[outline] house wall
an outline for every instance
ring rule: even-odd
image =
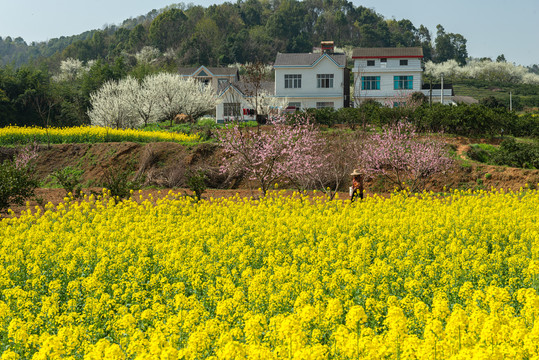
[[[317,103],[322,102],[329,103],[327,102],[332,102],[335,109],[343,108],[343,100],[342,96],[337,96],[333,97],[289,97],[288,100],[289,104],[292,103],[300,103],[300,109],[317,108]]]
[[[275,94],[279,97],[287,97],[290,102],[301,102],[302,108],[316,107],[316,102],[333,102],[336,109],[343,107],[344,91],[344,68],[340,67],[327,57],[323,57],[314,67],[297,66],[275,67]],[[317,74],[334,74],[333,88],[317,88]],[[285,74],[301,74],[301,88],[285,88]]]
[[[354,86],[355,87],[354,94],[356,97],[379,98],[389,98],[399,96],[405,93],[421,91],[422,87],[422,73],[417,71],[404,71],[399,73],[377,72],[363,73],[355,74],[355,78],[356,79]],[[413,84],[412,82],[413,89],[409,90],[394,90],[394,76],[413,76]],[[362,83],[361,78],[364,76],[380,76],[380,90],[361,90]]]
[[[387,105],[391,105],[394,100],[412,92],[422,91],[422,77],[421,60],[418,58],[387,58],[387,63],[383,63],[378,59],[355,59],[353,71],[354,71],[354,98],[355,102],[371,99],[378,101]],[[362,90],[362,76],[380,76],[380,90]],[[394,89],[394,76],[413,76],[412,89]],[[367,66],[367,60],[374,60],[375,66]],[[408,60],[408,65],[400,65],[400,60]]]
[[[256,120],[255,116],[244,115],[242,109],[252,109],[255,107],[250,104],[244,96],[231,87],[229,87],[225,93],[220,96],[220,101],[216,107],[216,122],[221,123],[232,120],[247,121],[254,121]],[[240,118],[233,119],[228,117],[224,117],[224,103],[240,103]]]

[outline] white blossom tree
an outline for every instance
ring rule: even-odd
[[[137,61],[137,63],[140,63],[149,64],[155,61],[161,54],[161,52],[157,48],[150,46],[144,46],[139,52],[135,54],[135,57]]]
[[[494,81],[510,83],[539,84],[539,75],[531,73],[527,68],[507,62],[495,62],[487,60],[477,60],[473,59],[463,66],[459,66],[455,60],[451,60],[438,64],[431,62],[425,63],[425,73],[439,79],[442,73],[447,77],[468,78],[489,81]]]
[[[72,58],[67,58],[60,63],[60,72],[56,75],[52,79],[58,82],[65,81],[72,81],[77,79],[87,72],[88,72],[93,62],[90,62],[85,66],[82,61]]]
[[[184,103],[187,99],[184,90],[183,82],[185,81],[179,74],[163,73],[156,74],[147,76],[144,80],[149,92],[154,92],[157,99],[157,105],[159,117],[170,120],[172,126],[174,117],[182,112]]]
[[[217,95],[213,87],[205,84],[193,78],[188,78],[182,83],[183,89],[183,96],[180,97],[184,100],[182,108],[182,112],[186,114],[191,122],[193,122],[199,117],[215,108],[218,102]]]
[[[131,100],[132,96],[130,92],[134,91],[128,86],[132,86],[132,81],[108,81],[97,91],[90,95],[91,108],[88,112],[91,124],[95,126],[101,126],[115,128],[127,128],[136,126],[134,110]]]
[[[283,109],[287,107],[288,103],[288,97],[277,97],[268,93],[267,91],[261,90],[258,94],[258,98],[256,99],[253,97],[247,97],[246,99],[253,107],[257,106],[257,114],[262,115],[276,115],[279,109]]]
[[[119,81],[108,81],[101,89],[90,95],[91,108],[88,112],[92,125],[120,128],[132,128],[148,124],[163,119],[169,119],[172,123],[175,116],[182,113],[186,114],[191,121],[214,108],[217,103],[217,97],[212,88],[192,78],[184,78],[177,74],[162,73],[147,76],[140,84],[134,77],[128,77]]]
[[[160,118],[161,114],[159,106],[159,94],[152,86],[151,81],[149,81],[150,77],[146,77],[140,84],[138,83],[133,87],[137,90],[133,92],[131,102],[134,108],[134,110],[139,119],[140,123],[145,126],[151,123],[157,122]]]

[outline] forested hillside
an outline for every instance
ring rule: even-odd
[[[452,58],[463,64],[467,56],[466,39],[460,34],[446,33],[442,25],[438,25],[435,39],[424,25],[417,26],[408,20],[386,19],[375,11],[345,0],[307,0],[303,1],[291,0],[276,1],[258,0],[242,0],[234,3],[230,2],[205,8],[200,6],[176,4],[160,10],[153,10],[146,15],[128,19],[120,25],[109,26],[101,30],[92,30],[76,36],[52,39],[47,42],[27,44],[22,38],[0,38],[0,65],[12,64],[17,67],[29,61],[36,63],[45,62],[51,65],[58,65],[60,60],[70,57],[85,61],[100,59],[113,59],[125,53],[136,53],[146,46],[153,46],[163,52],[172,51],[183,65],[203,64],[212,66],[259,61],[271,64],[277,52],[308,52],[323,40],[334,40],[338,47],[423,46],[426,60],[445,61]]]

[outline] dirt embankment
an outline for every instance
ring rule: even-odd
[[[37,196],[41,201],[59,203],[65,195],[64,189],[58,188],[50,174],[69,166],[83,170],[82,181],[84,187],[99,190],[102,186],[103,173],[108,170],[120,172],[129,169],[144,175],[149,188],[143,192],[165,195],[170,188],[188,193],[186,180],[188,172],[198,169],[204,169],[208,177],[208,189],[203,197],[234,196],[237,192],[244,196],[257,196],[256,185],[252,186],[242,178],[228,178],[218,170],[224,156],[216,144],[201,144],[190,147],[168,142],[145,144],[124,142],[120,143],[86,144],[70,144],[52,145],[50,149],[43,145],[39,150],[39,155],[36,162],[36,174],[45,186],[36,192]],[[451,171],[436,176],[427,183],[427,189],[435,192],[453,188],[468,189],[488,189],[492,187],[517,190],[524,186],[536,187],[539,182],[539,170],[529,170],[481,164],[467,159],[466,152],[471,143],[478,143],[477,138],[472,141],[466,138],[451,138],[448,143],[455,151],[460,159]],[[392,191],[392,185],[380,179],[367,182],[366,187],[367,193],[387,194]],[[11,148],[0,148],[0,162],[13,156],[15,150]],[[15,207],[14,210],[21,210],[25,207]],[[346,188],[341,196],[346,197]],[[34,206],[37,201],[30,201]]]

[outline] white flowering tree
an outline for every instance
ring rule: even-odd
[[[135,54],[135,57],[137,61],[137,63],[149,64],[155,61],[161,54],[161,53],[157,48],[150,46],[144,46],[139,52]]]
[[[105,126],[116,128],[132,128],[148,124],[163,119],[169,119],[172,123],[175,116],[182,113],[186,114],[191,121],[215,108],[218,99],[212,88],[192,78],[186,79],[177,74],[160,73],[148,76],[140,83],[134,77],[128,77],[119,81],[110,81],[106,83],[96,92],[90,95],[91,107],[88,113],[92,125]]]
[[[140,84],[138,83],[134,86],[137,90],[132,93],[132,103],[136,116],[138,116],[140,123],[145,126],[151,123],[157,122],[160,119],[161,113],[159,106],[159,94],[152,86],[151,81],[149,81],[150,77],[146,77]]]
[[[509,83],[539,84],[539,75],[531,73],[527,68],[503,61],[497,62],[486,60],[473,60],[469,61],[466,65],[460,67],[455,60],[451,60],[438,64],[431,62],[425,63],[425,74],[439,79],[442,73],[447,77],[458,78],[468,78],[489,81],[493,81]]]
[[[188,78],[181,83],[182,87],[182,96],[180,97],[183,101],[182,104],[181,112],[187,115],[190,121],[193,122],[199,117],[207,113],[215,108],[218,102],[217,95],[213,87],[205,84],[193,78]]]
[[[257,105],[257,114],[262,115],[277,115],[279,109],[283,109],[287,107],[288,103],[288,97],[277,97],[268,93],[267,91],[261,90],[258,94],[258,98],[256,99],[253,97],[247,97],[246,99],[250,104],[253,108]]]
[[[79,78],[84,74],[88,72],[93,62],[90,62],[85,66],[82,61],[72,58],[67,58],[60,63],[60,72],[56,75],[52,79],[58,82],[65,81],[71,81],[75,80]]]
[[[91,124],[95,126],[101,126],[115,128],[127,128],[136,126],[134,109],[131,102],[133,89],[128,87],[133,85],[131,81],[108,81],[97,91],[90,95],[91,108],[88,113]]]

